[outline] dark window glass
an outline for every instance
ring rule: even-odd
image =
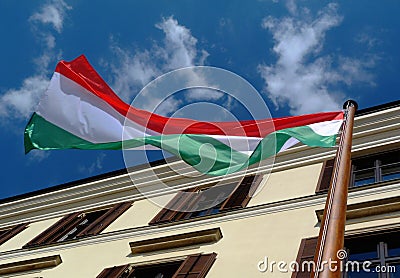
[[[353,272],[351,271],[347,272],[347,278],[377,278],[379,277],[378,275],[380,274],[370,271],[372,272],[366,272],[362,270],[358,271],[360,272],[355,271]]]
[[[388,255],[389,257],[396,256],[400,256],[400,248],[393,248],[388,250]]]
[[[400,257],[400,237],[390,237],[390,240],[387,245],[387,252],[389,257]]]
[[[370,259],[377,258],[378,256],[377,251],[361,252],[354,252],[354,251],[349,254],[349,260],[354,261],[362,261]]]
[[[377,154],[355,159],[353,161],[353,182],[352,186],[356,187],[379,182],[397,179],[400,179],[400,150],[395,150],[388,152]]]
[[[385,253],[385,256],[390,257],[400,257],[400,232],[398,232],[394,233],[384,234],[379,240],[385,243],[385,248],[384,252],[382,251],[381,253]]]
[[[398,264],[389,264],[388,267],[389,267],[386,272],[388,275],[388,277],[393,278],[400,278],[400,263],[396,263]]]
[[[395,163],[386,165],[383,165],[381,170],[382,172],[382,180],[385,181],[389,180],[398,179],[400,178],[400,162]]]
[[[156,265],[143,266],[135,267],[135,268],[134,272],[130,275],[127,277],[132,278],[171,278],[176,272],[182,263],[182,261],[177,261],[179,262],[174,262],[159,264],[155,266]]]
[[[201,190],[197,193],[200,195],[198,201],[191,209],[194,212],[188,214],[186,218],[190,218],[202,216],[215,214],[220,212],[220,208],[222,203],[227,199],[236,184],[227,185],[214,187]]]
[[[187,219],[197,218],[203,216],[218,214],[219,212],[243,208],[246,207],[257,187],[262,180],[262,176],[256,176],[252,175],[244,177],[240,182],[227,183],[220,185],[213,185],[206,188],[198,187],[178,192],[174,198],[170,202],[167,207],[162,209],[150,222],[150,224],[156,224],[177,221]]]
[[[395,230],[388,230],[377,233],[364,235],[356,235],[349,237],[345,237],[345,246],[348,256],[346,260],[342,262],[343,268],[342,278],[367,278],[372,277],[387,278],[391,277],[396,278],[400,278],[400,230]],[[318,238],[309,238],[302,240],[296,262],[300,263],[305,260],[312,260],[315,254]],[[305,277],[309,277],[310,273],[297,271],[293,273],[292,278]]]
[[[348,256],[349,260],[354,261],[364,261],[370,259],[377,259],[379,255],[378,253],[377,242],[379,242],[379,239],[376,239],[367,241],[363,238],[355,238],[350,241],[346,241],[346,247],[348,250]]]
[[[360,267],[360,271],[354,271],[348,270],[345,277],[378,277],[382,278],[391,277],[400,277],[400,271],[399,267],[400,259],[400,231],[395,231],[397,232],[384,233],[349,239],[345,239],[345,244],[349,254],[348,260],[361,262],[366,261],[370,262],[371,264],[368,268],[371,272],[363,271],[361,264]]]
[[[102,216],[109,210],[107,209],[103,209],[105,210],[93,211],[95,212],[84,213],[81,218],[81,222],[74,227],[65,235],[64,236],[57,240],[57,242],[61,242],[66,240],[75,239],[79,233],[83,231],[83,230]]]
[[[216,259],[217,253],[212,253],[210,254],[196,254],[187,256],[184,260],[178,261],[149,264],[141,266],[127,265],[115,266],[104,269],[96,278],[164,278],[181,277],[205,278],[208,272]]]
[[[106,209],[101,209],[89,212],[77,212],[67,215],[58,221],[27,243],[23,248],[29,248],[45,244],[49,244],[59,242],[95,235],[100,233],[131,206],[132,202],[126,202],[122,203],[116,204]]]
[[[368,168],[366,169],[356,170],[353,172],[354,176],[354,183],[353,185],[354,187],[361,186],[373,183],[375,182],[375,168]]]

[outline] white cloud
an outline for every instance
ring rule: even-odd
[[[38,103],[43,92],[46,90],[49,83],[49,65],[55,61],[62,53],[55,51],[56,43],[56,39],[53,33],[55,31],[59,33],[62,31],[63,21],[66,15],[66,11],[72,9],[63,0],[52,0],[40,7],[39,11],[33,14],[29,19],[33,31],[37,38],[38,42],[43,45],[41,56],[32,59],[36,67],[35,73],[23,80],[20,88],[11,88],[5,91],[0,97],[0,116],[3,120],[12,119],[17,119],[26,120],[34,111]],[[42,25],[51,25],[50,31]]]
[[[183,104],[182,103],[182,101],[173,97],[171,97],[160,101],[155,99],[154,101],[157,101],[157,104],[154,106],[149,105],[148,109],[146,110],[149,110],[155,107],[158,107],[153,111],[155,112],[162,115],[169,115],[171,112],[179,110],[178,109],[179,105]]]
[[[72,7],[68,5],[62,0],[54,0],[49,2],[41,7],[39,12],[35,13],[28,19],[33,22],[38,22],[42,24],[49,24],[59,33],[61,33],[63,26],[64,18],[65,20],[66,11],[72,9]]]
[[[339,80],[344,82],[347,85],[351,85],[356,82],[363,82],[368,83],[372,86],[376,85],[374,84],[374,77],[372,73],[367,70],[375,66],[378,57],[374,55],[366,55],[366,59],[359,59],[347,57],[339,57],[339,67],[340,67],[338,71],[341,75]]]
[[[158,29],[162,30],[164,34],[164,40],[160,43],[155,43],[151,49],[142,51],[138,50],[133,53],[129,50],[123,49],[114,42],[111,47],[118,59],[117,63],[110,65],[114,78],[112,87],[125,101],[129,101],[147,84],[152,80],[162,74],[179,68],[203,65],[209,54],[206,50],[197,48],[198,40],[192,35],[190,29],[180,24],[172,17],[165,18],[159,23],[155,25]],[[186,99],[191,101],[199,99],[205,100],[207,99],[214,100],[219,98],[223,95],[215,91],[206,90],[201,93],[192,91],[186,95]],[[160,108],[164,114],[174,111],[182,101],[171,98],[156,101],[165,101]],[[204,78],[193,72],[193,75],[188,76],[188,80],[194,80]],[[155,107],[149,104],[149,106]]]
[[[163,20],[161,23],[156,24],[156,27],[163,31],[165,35],[164,43],[163,47],[157,47],[158,56],[162,57],[165,63],[164,68],[168,70],[192,66],[196,64],[202,65],[208,53],[204,50],[199,52],[196,47],[197,39],[191,35],[191,33],[189,29],[181,25],[179,25],[177,20],[171,17]]]
[[[161,73],[153,60],[152,55],[149,51],[138,52],[133,55],[129,50],[125,50],[114,44],[112,49],[118,58],[117,64],[111,66],[114,81],[112,87],[120,97],[127,101],[141,89],[146,84]]]
[[[46,152],[39,150],[35,150],[35,149],[30,151],[29,160],[31,162],[36,162],[34,163],[40,162],[44,160],[50,156],[50,152]]]
[[[369,50],[371,50],[378,47],[382,44],[382,41],[373,36],[379,31],[372,29],[374,28],[365,28],[368,29],[364,31],[359,34],[355,37],[355,41],[361,44],[362,44],[366,45]],[[379,30],[380,33],[385,32],[385,30]]]
[[[218,91],[213,89],[205,89],[195,88],[197,89],[192,89],[188,91],[186,95],[186,99],[190,101],[201,100],[217,100],[224,96],[224,93]]]
[[[288,105],[292,114],[300,114],[339,109],[343,100],[343,94],[338,88],[339,84],[351,85],[356,82],[365,82],[372,84],[373,76],[368,72],[368,68],[374,65],[366,59],[359,59],[346,57],[324,56],[318,55],[322,50],[326,33],[334,27],[340,25],[342,18],[337,12],[338,6],[332,3],[318,13],[316,17],[312,18],[308,10],[303,9],[302,13],[297,13],[298,9],[293,1],[286,1],[291,16],[280,19],[268,17],[263,20],[262,26],[272,33],[274,41],[273,52],[277,54],[278,59],[275,65],[259,65],[259,71],[265,82],[265,90],[268,96],[276,106]]]
[[[20,88],[14,89],[9,89],[5,94],[0,97],[0,116],[5,118],[9,118],[26,119],[30,117],[36,106],[39,101],[41,95],[47,88],[49,82],[48,78],[38,75],[37,76],[27,77],[23,82]]]
[[[103,167],[103,163],[106,157],[106,154],[102,153],[100,153],[96,158],[96,160],[86,167],[87,166],[80,166],[78,170],[83,173],[85,172],[91,175],[92,174],[97,170],[101,170]]]
[[[286,2],[286,6],[289,12],[293,15],[297,13],[297,9],[296,0],[287,0]]]

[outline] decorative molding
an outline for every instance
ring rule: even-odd
[[[52,256],[44,257],[33,259],[15,262],[3,264],[0,265],[0,275],[5,275],[18,273],[28,271],[39,270],[43,269],[57,266],[62,263],[61,256],[59,255],[54,255]]]
[[[170,166],[188,176],[196,171],[181,161],[177,160],[165,164],[136,170],[134,174],[135,178],[135,185],[130,179],[130,174],[122,174],[69,187],[38,195],[3,203],[0,203],[0,222],[8,222],[0,225],[1,226],[10,225],[10,218],[18,218],[29,213],[34,214],[25,219],[29,221],[36,221],[43,220],[42,214],[44,210],[54,210],[55,215],[83,209],[94,208],[107,202],[109,204],[125,201],[136,201],[144,198],[137,188],[146,191],[146,195],[153,197],[161,195],[173,193],[179,190],[210,183],[220,181],[222,177],[208,177],[201,179],[194,178],[190,179],[183,179],[171,170]],[[400,143],[400,136],[397,132],[400,128],[399,113],[400,107],[386,110],[357,117],[354,133],[354,141],[353,152],[358,152],[386,145],[395,145]],[[277,157],[273,169],[268,166],[250,169],[245,172],[239,172],[223,178],[226,181],[238,178],[244,174],[265,174],[271,171],[276,172],[282,171],[296,167],[300,167],[318,163],[334,156],[336,149],[331,149],[312,148],[302,145],[285,151]],[[157,172],[161,178],[157,181],[153,178],[149,178],[153,172]],[[161,182],[167,183],[168,187],[162,189],[154,185]],[[153,186],[155,190],[149,191]],[[84,203],[91,201],[89,205]],[[12,223],[18,223],[17,219]]]
[[[400,196],[395,196],[397,197],[392,197],[388,198],[375,200],[364,202],[353,204],[347,206],[346,216],[346,220],[348,220],[373,216],[400,211]],[[320,223],[323,216],[323,209],[321,209],[316,211],[317,218]]]
[[[345,236],[348,237],[357,237],[357,236],[365,234],[382,233],[390,231],[399,231],[400,229],[400,223],[390,223],[392,224],[388,224],[379,226],[372,227],[360,228],[352,230],[349,230],[345,231]]]
[[[129,243],[131,250],[132,254],[140,254],[159,251],[169,249],[185,247],[190,246],[203,244],[214,243],[218,241],[222,238],[222,233],[220,228],[209,229],[180,234],[162,237],[155,238],[144,240],[131,242]]]
[[[101,205],[111,204],[119,202],[131,201],[135,201],[143,199],[143,196],[139,193],[134,193],[138,190],[132,185],[120,187],[119,191],[124,189],[130,193],[125,196],[117,198],[111,198],[107,201],[97,202],[95,201],[85,205],[79,205],[78,200],[87,200],[88,196],[94,199],[93,195],[81,192],[79,197],[73,198],[54,204],[54,200],[47,200],[46,198],[38,203],[26,205],[24,211],[22,208],[16,209],[12,206],[6,210],[11,212],[7,213],[3,212],[0,206],[0,223],[2,218],[9,218],[18,215],[35,211],[41,211],[41,213],[35,216],[28,217],[14,221],[8,221],[0,225],[0,228],[11,225],[19,224],[25,221],[29,221],[32,222],[45,220],[50,218],[57,217],[61,214],[67,214],[79,210],[84,210],[93,209]],[[333,150],[325,153],[330,153],[331,155],[322,157],[322,161],[320,155],[309,160],[310,164],[321,162],[326,159],[334,157],[335,150]],[[177,192],[175,191],[186,189],[195,185],[193,184],[183,184],[174,188],[165,190],[164,194],[169,194]],[[304,159],[300,159],[289,161],[292,166],[296,165],[299,167],[304,165]],[[57,206],[74,202],[74,206],[57,210]],[[54,212],[48,213],[43,213],[44,208],[54,208]],[[247,174],[258,173],[257,171],[249,172]],[[62,195],[61,193],[55,192],[54,194]],[[108,195],[104,191],[102,195]],[[198,184],[207,184],[205,182]],[[38,199],[42,198],[38,195]],[[399,143],[400,141],[400,135],[399,137]],[[238,177],[232,177],[233,179]]]
[[[29,250],[23,249],[12,250],[0,253],[0,260],[11,259],[26,256],[52,252],[59,252],[66,249],[76,248],[82,246],[135,238],[143,236],[155,236],[173,232],[174,233],[187,229],[206,227],[221,225],[221,223],[270,214],[278,213],[315,206],[324,206],[327,194],[318,194],[265,204],[227,212],[199,218],[195,220],[187,220],[151,226],[151,225],[103,233],[95,236],[87,237],[77,240],[73,240],[40,247]],[[379,186],[368,186],[356,188],[350,190],[348,199],[351,200],[368,196],[374,196],[381,193],[395,192],[400,190],[400,183],[397,179],[396,181]]]

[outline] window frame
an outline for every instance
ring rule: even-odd
[[[395,233],[400,235],[400,227],[395,228],[391,228],[381,229],[366,231],[360,231],[356,232],[354,231],[350,234],[345,236],[344,248],[347,252],[347,254],[351,256],[351,248],[347,248],[355,243],[348,243],[356,240],[370,240],[375,237],[375,239],[387,235],[391,235],[393,238]],[[307,260],[307,261],[314,260],[315,262],[315,252],[317,247],[317,243],[318,237],[311,237],[309,238],[304,238],[301,240],[296,259],[296,261],[300,266],[301,271],[301,267],[302,261]],[[363,261],[371,261],[375,265],[379,264],[380,266],[385,265],[396,262],[400,264],[400,255],[396,256],[389,256],[387,246],[388,242],[377,241],[375,245],[377,249],[377,257],[372,259],[358,260],[361,266]],[[310,272],[304,271],[306,272],[294,271],[291,276],[293,278],[310,277]],[[386,278],[391,277],[384,273],[378,273],[378,278]],[[341,278],[347,278],[348,274],[345,272],[343,272]]]
[[[208,213],[204,215],[194,216],[194,212],[191,212],[190,209],[198,204],[201,193],[193,198],[194,195],[189,193],[197,192],[206,188],[210,188],[216,184],[205,186],[200,186],[188,189],[183,191],[179,191],[165,207],[161,209],[149,223],[149,225],[162,224],[177,222],[184,220],[193,220],[212,215],[216,215],[227,211],[246,207],[254,193],[259,186],[263,178],[263,175],[249,175],[241,178],[236,184],[229,196],[225,200],[213,207],[209,208],[211,212],[213,208],[218,207],[219,211],[215,213]],[[231,185],[235,183],[228,183],[221,185],[216,185],[219,186]],[[167,208],[176,207],[176,210],[169,209]]]
[[[188,277],[189,276],[195,278],[204,278],[207,274],[216,260],[217,254],[214,252],[206,254],[201,253],[167,259],[149,263],[133,264],[129,264],[111,267],[103,269],[100,273],[96,278],[130,278],[132,274],[135,274],[135,268],[146,267],[155,267],[159,265],[176,262],[181,262],[180,266],[177,269],[172,278]]]
[[[352,160],[351,175],[350,174],[349,188],[359,188],[373,185],[385,182],[393,181],[391,180],[383,180],[382,168],[386,166],[395,164],[400,163],[400,158],[398,162],[383,165],[380,158],[385,155],[389,155],[395,152],[400,152],[400,149],[396,148],[397,149],[393,149],[370,154],[353,158]],[[320,174],[315,193],[326,193],[329,187],[333,172],[335,159],[331,159],[324,161]],[[374,180],[373,182],[360,185],[355,185],[356,179],[356,171],[360,171],[371,170],[372,168],[374,171]],[[373,160],[373,166],[368,168],[357,169],[357,162],[360,161],[367,160],[369,159]],[[400,180],[400,177],[392,180]]]
[[[348,187],[359,187],[370,184],[380,183],[385,181],[383,171],[382,171],[384,167],[396,164],[400,164],[400,158],[399,158],[397,162],[391,163],[384,163],[383,165],[382,159],[392,155],[394,153],[399,154],[394,157],[400,157],[400,153],[400,149],[394,149],[390,150],[356,158],[353,159],[351,181],[353,182]],[[355,185],[356,179],[356,171],[364,171],[366,170],[373,170],[373,174],[374,182],[360,185],[359,186]],[[373,160],[373,166],[366,168],[357,169],[357,161],[362,160]]]
[[[364,261],[369,261],[372,263],[370,267],[377,266],[386,266],[386,267],[390,264],[397,263],[395,264],[400,265],[400,254],[396,256],[389,256],[389,246],[394,242],[393,238],[400,235],[400,231],[399,227],[394,229],[382,230],[352,235],[345,237],[345,249],[348,255],[347,260],[352,254],[352,249],[347,247],[352,244],[346,243],[347,241],[363,239],[365,241],[370,242],[371,246],[375,246],[375,250],[377,255],[375,258],[367,258],[359,260],[354,260],[360,262],[360,266]],[[379,278],[390,278],[390,272],[381,272],[377,273]],[[348,273],[344,272],[342,276],[344,278],[348,278]],[[376,243],[372,245],[371,241]],[[376,241],[372,241],[373,239]]]
[[[65,216],[54,224],[52,225],[23,246],[23,248],[30,248],[44,245],[60,243],[80,239],[84,237],[96,235],[103,231],[106,228],[121,215],[132,206],[132,202],[125,202],[116,204],[106,207],[102,207],[88,212],[82,211],[72,213]],[[66,238],[61,241],[59,241],[75,228],[82,223],[82,219],[89,213],[102,210],[108,210],[101,215],[90,224],[78,233],[71,239]]]

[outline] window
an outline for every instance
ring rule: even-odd
[[[117,204],[109,208],[88,212],[78,212],[67,215],[49,228],[40,234],[24,246],[24,248],[70,240],[97,234],[104,230],[108,226],[117,218],[131,206],[131,202]]]
[[[380,182],[400,178],[400,149],[395,151],[387,152],[383,153],[360,158],[354,159],[353,163],[352,176],[352,186],[356,187],[368,184]]]
[[[353,159],[352,164],[352,172],[349,187],[357,187],[396,179],[400,179],[400,150],[395,150],[371,155]],[[328,189],[332,174],[334,161],[333,159],[325,162],[323,168],[317,188],[316,192],[324,191]]]
[[[0,245],[4,243],[19,233],[26,229],[29,223],[24,223],[22,224],[16,225],[11,227],[0,229]]]
[[[104,269],[96,278],[182,278],[186,277],[197,278],[204,278],[210,269],[216,259],[216,253],[212,253],[210,254],[201,254],[191,255],[184,259],[145,265],[136,266],[128,264],[129,265],[116,266]]]
[[[378,277],[383,278],[396,277],[400,277],[400,231],[399,229],[361,236],[361,237],[350,238],[344,243],[348,252],[348,260],[361,262],[366,261],[372,262],[369,268],[372,272],[379,269],[381,273],[364,273],[367,274],[362,276],[363,272],[349,271],[345,278],[350,277],[358,278],[359,277]]]
[[[345,237],[345,248],[348,255],[347,260],[352,262],[348,267],[348,271],[342,274],[343,278],[359,278],[369,277],[384,278],[399,277],[400,269],[400,230],[395,230],[350,236]],[[313,259],[317,244],[317,238],[310,238],[302,240],[297,259],[300,266],[303,261],[312,261]],[[303,272],[295,272],[292,274],[292,278],[309,277],[310,273],[307,270]],[[371,264],[367,264],[368,270],[364,271],[361,264],[366,261],[370,262]],[[352,268],[353,262],[359,262],[359,268],[353,266]]]
[[[227,184],[205,187],[197,187],[184,191],[178,192],[174,199],[151,220],[150,224],[154,224],[172,222],[187,219],[191,219],[203,216],[216,214],[220,212],[239,208],[243,208],[247,205],[262,179],[262,176],[255,176],[254,175],[245,177],[238,183],[236,182]]]

